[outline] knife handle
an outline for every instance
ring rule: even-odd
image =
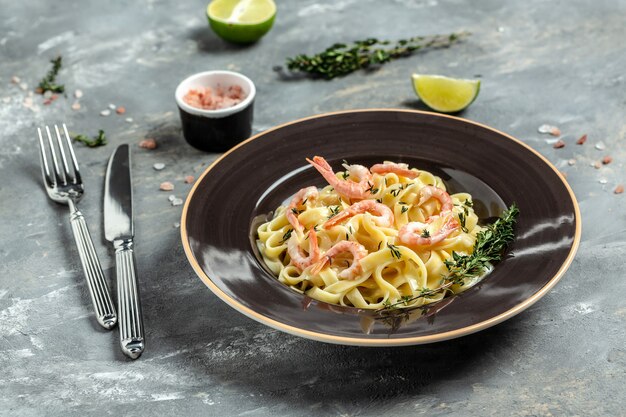
[[[74,237],[78,250],[83,270],[85,275],[98,323],[103,327],[109,330],[113,328],[117,322],[117,317],[113,302],[110,295],[103,271],[101,266],[84,217],[72,201],[70,207],[71,212],[70,221]]]
[[[132,239],[114,240],[116,264],[120,338],[121,349],[125,355],[133,359],[137,358],[143,353],[145,345],[145,341],[141,305],[139,297],[139,291],[137,283],[137,274]]]

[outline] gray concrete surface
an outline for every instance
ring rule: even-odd
[[[206,26],[203,1],[0,1],[0,416],[130,415],[319,416],[503,416],[626,416],[626,282],[625,195],[613,195],[614,186],[625,181],[626,49],[626,1],[529,1],[525,2],[429,0],[330,0],[280,1],[276,26],[259,44],[236,48],[221,42]],[[277,124],[321,112],[368,107],[420,108],[408,80],[412,72],[468,77],[480,76],[484,83],[478,100],[461,116],[496,127],[527,142],[565,172],[580,202],[583,218],[583,243],[570,269],[553,291],[526,312],[493,328],[468,337],[432,345],[382,350],[321,344],[277,332],[238,314],[208,291],[186,263],[176,226],[181,213],[157,187],[165,179],[176,183],[174,194],[183,198],[191,187],[183,182],[184,175],[197,175],[218,156],[194,151],[183,142],[172,93],[177,83],[191,72],[226,68],[244,72],[256,82],[258,93],[254,129],[260,131]],[[49,202],[41,187],[35,136],[37,126],[66,120],[72,131],[93,134],[102,127],[111,139],[108,146],[92,149],[77,147],[88,190],[81,207],[87,218],[108,278],[115,272],[111,252],[103,240],[101,201],[106,160],[117,143],[133,143],[137,250],[148,342],[146,353],[137,361],[127,361],[118,348],[117,335],[97,328],[64,208]],[[288,55],[319,50],[337,41],[374,36],[391,39],[464,29],[474,34],[462,45],[397,61],[371,73],[360,73],[332,81],[281,81],[271,69]],[[49,67],[48,60],[59,53],[66,61],[60,76],[70,94],[45,107],[36,95],[34,110],[22,106],[27,93],[9,81],[15,74],[32,89]],[[543,122],[560,126],[567,147],[553,150],[551,138],[536,131]],[[109,103],[126,106],[126,116],[99,116]],[[150,152],[135,146],[143,137],[156,137],[160,148]],[[71,111],[73,90],[82,89],[81,111]],[[610,154],[614,163],[596,169],[589,165]],[[573,141],[585,132],[590,136],[586,146],[576,146]],[[156,161],[168,165],[163,171],[152,170]],[[594,147],[599,141],[607,148],[601,152]]]

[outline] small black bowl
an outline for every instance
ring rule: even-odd
[[[253,118],[253,107],[256,90],[254,83],[247,77],[239,73],[228,71],[207,71],[190,76],[181,82],[176,89],[175,97],[179,110],[184,138],[192,146],[200,150],[210,152],[224,152],[244,140],[250,137]],[[206,110],[190,106],[183,99],[189,90],[200,87],[210,87],[215,90],[218,86],[227,87],[231,85],[240,85],[247,97],[243,101],[232,107],[215,110]]]

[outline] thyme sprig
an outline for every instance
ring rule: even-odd
[[[286,233],[283,235],[282,240],[281,242],[283,243],[289,240],[292,234],[293,230],[294,229],[288,229]]]
[[[336,43],[322,52],[310,56],[303,54],[287,58],[286,63],[288,70],[295,72],[301,72],[311,75],[328,79],[346,75],[361,69],[377,65],[381,65],[396,59],[409,56],[416,51],[423,49],[447,48],[467,36],[469,32],[460,32],[444,35],[420,36],[399,40],[394,43],[390,41],[371,38],[353,42],[352,44]],[[283,68],[276,67],[277,71]]]
[[[422,288],[417,296],[412,297],[407,295],[401,297],[401,301],[396,302],[392,303],[388,300],[383,301],[384,309],[393,309],[400,305],[407,305],[411,302],[420,298],[426,297],[430,295],[434,295],[444,290],[448,290],[453,283],[452,282],[448,282],[434,289]]]
[[[74,141],[85,143],[84,144],[89,147],[97,147],[106,145],[108,143],[106,137],[105,132],[101,129],[100,129],[97,136],[95,136],[91,139],[87,136],[82,134],[76,135],[73,138]]]
[[[462,284],[466,278],[474,277],[483,273],[492,262],[501,261],[502,255],[508,244],[514,240],[514,227],[520,210],[514,202],[495,222],[487,226],[486,229],[478,233],[476,239],[472,253],[468,255],[461,255],[454,251],[452,253],[452,258],[443,262],[450,273],[444,277],[444,281],[451,281],[455,283]]]
[[[452,251],[452,258],[443,262],[450,273],[443,276],[441,285],[433,290],[421,291],[418,295],[411,297],[403,297],[401,301],[395,303],[385,302],[382,310],[387,310],[395,308],[400,305],[406,305],[410,302],[426,296],[434,294],[446,289],[455,284],[463,284],[465,279],[479,276],[494,262],[500,261],[506,248],[514,239],[514,227],[520,210],[514,202],[508,209],[504,211],[496,221],[477,234],[476,240],[472,253],[468,255],[462,255]]]
[[[37,92],[43,95],[46,91],[50,91],[54,93],[63,93],[65,90],[64,84],[56,84],[56,77],[62,66],[62,57],[58,56],[57,58],[51,60],[52,67],[38,85]]]

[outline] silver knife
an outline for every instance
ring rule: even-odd
[[[104,226],[106,239],[113,243],[115,250],[117,285],[118,313],[118,320],[120,331],[120,342],[123,353],[134,360],[144,352],[145,340],[141,306],[137,281],[137,274],[133,246],[134,229],[132,211],[132,184],[130,168],[130,150],[128,145],[124,144],[117,147],[111,156],[107,168],[105,182],[104,211]]]

